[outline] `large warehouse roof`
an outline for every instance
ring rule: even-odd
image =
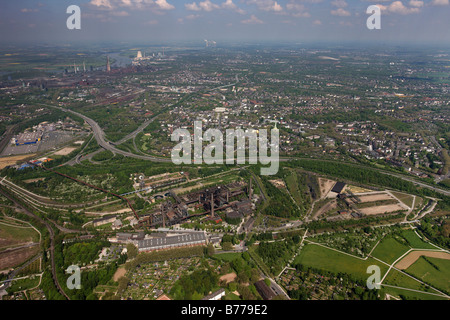
[[[138,241],[138,247],[140,251],[154,250],[163,249],[174,247],[186,246],[191,245],[201,244],[206,242],[206,236],[204,232],[197,232],[193,233],[189,233],[171,236],[161,237],[149,239],[142,240]]]

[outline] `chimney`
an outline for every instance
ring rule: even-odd
[[[211,191],[211,217],[214,217],[214,195]]]

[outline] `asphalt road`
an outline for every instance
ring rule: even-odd
[[[118,149],[109,141],[105,140],[105,135],[103,131],[99,125],[92,119],[75,111],[59,107],[53,106],[63,111],[71,113],[80,117],[88,123],[91,127],[98,144],[104,149],[112,152],[118,154],[128,157],[156,162],[165,163],[169,163],[173,161],[168,158],[160,158],[152,156],[144,155],[139,155]],[[393,173],[388,172],[374,168],[371,168],[385,174],[397,177],[406,181],[411,182],[422,187],[430,189],[434,191],[445,195],[450,196],[450,191],[446,190],[423,183],[409,177]],[[145,128],[143,124],[140,128],[131,134],[126,137],[131,138],[139,133],[139,130]],[[281,158],[279,162],[285,162],[289,161],[296,160],[296,158]],[[155,119],[151,119],[146,122],[152,122]]]

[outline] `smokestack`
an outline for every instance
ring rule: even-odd
[[[211,191],[211,217],[214,217],[214,195]]]

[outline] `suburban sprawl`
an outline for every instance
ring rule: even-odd
[[[59,47],[2,47],[0,57],[0,300],[406,300],[450,300],[450,52],[436,49],[379,48],[290,45],[256,45],[224,46],[206,41],[206,46],[126,46],[81,48]],[[180,142],[171,138],[178,129],[187,130],[194,138],[194,123],[200,123],[204,132],[212,128],[224,133],[240,129],[249,133],[249,141],[236,149],[250,154],[251,139],[265,130],[279,133],[279,168],[275,175],[263,175],[261,170],[271,165],[260,163],[173,163],[173,150]],[[73,266],[80,268],[80,288],[70,287]],[[381,273],[374,289],[367,286],[374,267]],[[207,138],[201,137],[202,149],[208,149]]]

